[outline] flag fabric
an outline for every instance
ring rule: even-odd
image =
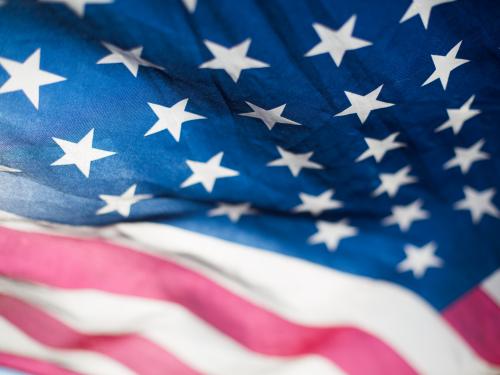
[[[500,2],[493,0],[7,0],[0,5],[0,364],[6,373],[116,375],[212,374],[216,375],[403,374],[455,375],[500,374]]]

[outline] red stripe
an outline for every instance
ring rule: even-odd
[[[86,335],[76,331],[50,316],[43,311],[27,303],[16,298],[0,294],[0,314],[14,325],[39,342],[50,347],[60,349],[73,349],[95,351],[114,359],[142,375],[162,375],[166,374],[193,375],[198,373],[188,368],[167,352],[155,344],[135,334],[107,335]]]
[[[480,288],[476,288],[457,301],[445,310],[443,314],[445,318],[466,340],[477,353],[487,361],[500,366],[500,309],[495,302],[484,292]]]
[[[79,375],[78,373],[63,369],[53,364],[25,357],[0,352],[0,365],[13,369],[30,373],[36,375]]]
[[[85,240],[14,231],[1,228],[0,233],[0,272],[12,277],[39,282],[63,288],[91,288],[115,293],[169,301],[181,304],[212,325],[252,350],[264,354],[278,356],[295,356],[307,354],[319,354],[331,360],[347,372],[354,375],[377,374],[415,374],[414,370],[391,348],[381,340],[359,329],[351,327],[308,327],[290,322],[236,295],[203,276],[172,262],[98,240]]]

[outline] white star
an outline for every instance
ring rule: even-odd
[[[0,0],[0,7],[2,7],[6,5],[7,4],[7,0]]]
[[[438,79],[439,79],[441,83],[444,90],[446,90],[449,78],[452,71],[460,66],[469,62],[469,60],[457,58],[456,57],[460,48],[462,41],[459,41],[445,56],[437,55],[431,55],[435,68],[435,70],[421,86],[424,86]]]
[[[349,225],[347,220],[346,219],[339,221],[335,222],[319,221],[316,222],[316,227],[318,231],[308,239],[308,243],[313,244],[317,244],[324,243],[329,251],[335,251],[338,246],[340,241],[345,238],[355,236],[358,232],[357,228],[353,227]]]
[[[494,188],[487,189],[480,192],[466,185],[464,189],[465,198],[455,203],[454,208],[457,210],[469,210],[471,213],[473,223],[479,223],[484,215],[487,214],[496,218],[500,218],[500,212],[491,201],[497,192]]]
[[[179,143],[181,132],[181,128],[184,122],[186,122],[194,120],[205,119],[205,117],[186,111],[185,109],[189,99],[183,99],[175,104],[171,107],[168,107],[152,103],[147,103],[158,117],[157,122],[146,132],[145,136],[147,136],[160,132],[167,129],[174,139]]]
[[[277,149],[281,156],[281,158],[272,161],[267,164],[267,166],[285,166],[289,168],[293,176],[297,177],[303,168],[316,169],[325,169],[322,165],[308,160],[313,156],[313,152],[301,153],[296,154],[288,151],[278,146]]]
[[[253,112],[243,113],[239,115],[249,117],[260,119],[268,128],[270,131],[274,127],[276,123],[291,125],[303,125],[299,123],[291,120],[281,116],[286,106],[286,104],[267,110],[260,107],[247,101],[246,100],[246,104],[252,108]]]
[[[124,64],[127,69],[132,73],[134,77],[137,77],[139,66],[152,67],[160,70],[164,70],[164,68],[160,66],[154,64],[140,57],[144,48],[141,46],[136,47],[129,50],[124,50],[110,43],[102,42],[105,48],[109,50],[111,53],[100,59],[96,64],[115,64],[119,63]]]
[[[328,210],[334,209],[342,207],[342,202],[337,200],[331,199],[334,194],[334,189],[330,189],[317,196],[311,195],[304,193],[300,193],[299,196],[302,202],[301,204],[293,208],[293,212],[310,212],[314,216],[320,215],[323,211]]]
[[[387,137],[380,140],[372,138],[365,138],[365,142],[368,144],[368,149],[361,154],[356,160],[356,162],[360,162],[373,156],[375,158],[376,162],[380,162],[388,151],[403,147],[406,147],[406,144],[399,142],[395,142],[395,140],[399,134],[399,131],[391,134]]]
[[[0,174],[1,172],[14,173],[18,173],[22,172],[21,170],[17,169],[2,165],[0,165]]]
[[[443,4],[455,1],[456,0],[412,0],[412,2],[399,22],[402,23],[412,18],[417,15],[419,15],[423,24],[425,29],[427,29],[431,12],[433,7]]]
[[[238,222],[243,215],[249,215],[257,213],[252,209],[250,203],[233,204],[225,203],[218,203],[218,207],[212,209],[208,212],[208,216],[212,217],[216,216],[220,216],[227,215],[229,219],[233,222]]]
[[[447,109],[449,119],[435,130],[437,132],[444,130],[451,127],[454,134],[458,134],[461,130],[465,122],[481,113],[481,111],[476,109],[471,109],[471,106],[476,96],[472,95],[460,108],[452,109]]]
[[[383,219],[382,224],[387,226],[395,224],[399,225],[400,230],[404,232],[408,231],[414,221],[426,219],[430,217],[430,213],[422,209],[423,202],[421,200],[417,200],[412,203],[407,205],[396,205],[391,208],[392,213],[393,214]]]
[[[65,78],[40,69],[40,60],[41,50],[38,49],[28,57],[23,63],[0,57],[0,65],[6,70],[10,77],[0,88],[0,94],[18,91],[22,91],[36,108],[38,110],[39,102],[39,90],[40,86],[52,84],[66,80]]]
[[[347,51],[358,49],[372,45],[371,42],[361,39],[352,36],[356,21],[356,15],[352,15],[337,31],[332,29],[319,23],[314,23],[313,26],[321,41],[305,54],[306,57],[314,56],[326,53],[329,53],[337,66],[340,66],[343,58]]]
[[[79,17],[84,17],[85,7],[88,4],[108,4],[113,3],[114,0],[39,0],[40,2],[47,3],[60,3],[65,5],[71,10]]]
[[[263,62],[246,56],[252,40],[249,38],[239,44],[229,48],[223,46],[213,42],[206,40],[204,42],[206,46],[210,51],[214,57],[214,58],[200,65],[200,68],[217,69],[223,69],[232,78],[234,82],[237,82],[242,71],[246,69],[270,67],[268,64]]]
[[[390,107],[394,105],[393,103],[389,103],[377,100],[378,97],[384,85],[380,85],[379,87],[369,93],[365,95],[360,95],[347,91],[345,93],[348,99],[351,104],[351,106],[341,112],[336,114],[335,116],[344,116],[352,114],[356,114],[360,120],[362,124],[366,121],[371,111],[385,108]]]
[[[462,173],[465,174],[468,172],[473,163],[477,161],[489,159],[489,154],[485,152],[481,151],[481,149],[485,142],[483,138],[468,148],[464,148],[458,147],[454,148],[455,157],[451,159],[444,164],[444,169],[448,169],[457,166],[459,166]]]
[[[122,194],[117,196],[111,195],[99,195],[100,199],[106,202],[106,205],[98,210],[96,213],[97,215],[101,215],[109,213],[116,211],[123,217],[128,217],[132,206],[140,201],[152,198],[152,195],[147,194],[143,194],[135,195],[137,185],[133,184]]]
[[[196,9],[197,1],[198,0],[183,0],[184,6],[187,8],[190,13],[194,13]]]
[[[75,165],[85,177],[89,177],[91,165],[91,162],[97,160],[114,155],[117,153],[94,148],[92,147],[94,131],[92,128],[80,141],[76,143],[56,138],[52,138],[65,153],[62,157],[51,164],[52,166]]]
[[[386,192],[390,197],[394,197],[402,186],[416,182],[417,178],[413,176],[408,175],[411,169],[409,165],[401,169],[395,173],[391,174],[387,173],[383,173],[379,176],[381,180],[381,183],[378,188],[374,191],[373,195],[378,196]]]
[[[423,277],[429,267],[439,268],[443,266],[443,260],[435,255],[437,248],[435,242],[431,242],[420,248],[410,244],[406,245],[404,249],[406,256],[406,258],[397,265],[398,272],[412,271],[415,278],[419,278]]]
[[[193,174],[181,184],[181,189],[198,183],[201,183],[208,193],[212,192],[216,179],[220,178],[232,177],[240,175],[238,171],[227,168],[220,165],[224,154],[223,152],[219,152],[206,162],[200,162],[188,160],[186,162],[193,173]]]

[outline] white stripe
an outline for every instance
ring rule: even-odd
[[[348,325],[358,327],[373,334],[387,343],[420,373],[431,375],[497,373],[490,366],[475,354],[461,336],[456,333],[427,302],[414,293],[395,284],[341,272],[268,251],[249,247],[180,229],[172,226],[144,223],[131,224],[120,224],[115,227],[121,235],[131,239],[127,246],[137,243],[134,248],[160,255],[172,255],[185,258],[190,268],[196,268],[225,287],[292,321],[308,325]]]
[[[114,294],[92,290],[66,290],[21,282],[0,278],[0,292],[24,300],[48,313],[53,317],[80,332],[91,334],[116,334],[137,333],[155,343],[201,373],[224,375],[233,375],[236,367],[239,375],[268,374],[298,375],[305,374],[324,374],[339,375],[344,374],[329,361],[319,356],[303,356],[292,359],[277,358],[252,352],[217,331],[181,306],[176,304]]]
[[[481,287],[500,307],[500,269],[496,271],[485,280],[483,282]]]
[[[119,363],[107,357],[97,353],[80,350],[62,350],[50,348],[39,343],[28,336],[14,325],[0,316],[0,352],[28,357],[56,364],[62,367],[82,374],[95,375],[131,375],[136,374]]]
[[[412,292],[397,285],[333,270],[271,252],[248,247],[170,226],[146,223],[142,224],[120,224],[115,227],[121,235],[145,245],[138,248],[160,255],[171,255],[185,258],[187,266],[197,269],[234,292],[292,321],[308,325],[351,325],[372,333],[387,343],[399,353],[420,373],[436,375],[449,374],[477,374],[490,372],[489,365],[475,354],[461,336],[456,333],[427,302]]]
[[[242,245],[163,224],[141,223],[125,223],[103,228],[75,227],[33,221],[5,213],[2,225],[17,229],[80,236],[99,235],[113,242],[160,256],[171,257],[205,274],[230,290],[294,322],[310,325],[352,325],[371,333],[386,342],[420,373],[431,375],[453,374],[458,375],[497,373],[498,369],[493,369],[473,352],[467,344],[440,316],[427,302],[413,292],[395,284],[342,272],[276,253]]]

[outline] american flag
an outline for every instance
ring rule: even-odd
[[[265,375],[374,374],[475,375],[500,373],[500,50],[500,1],[489,0],[3,0],[0,11],[0,374],[87,375]]]

